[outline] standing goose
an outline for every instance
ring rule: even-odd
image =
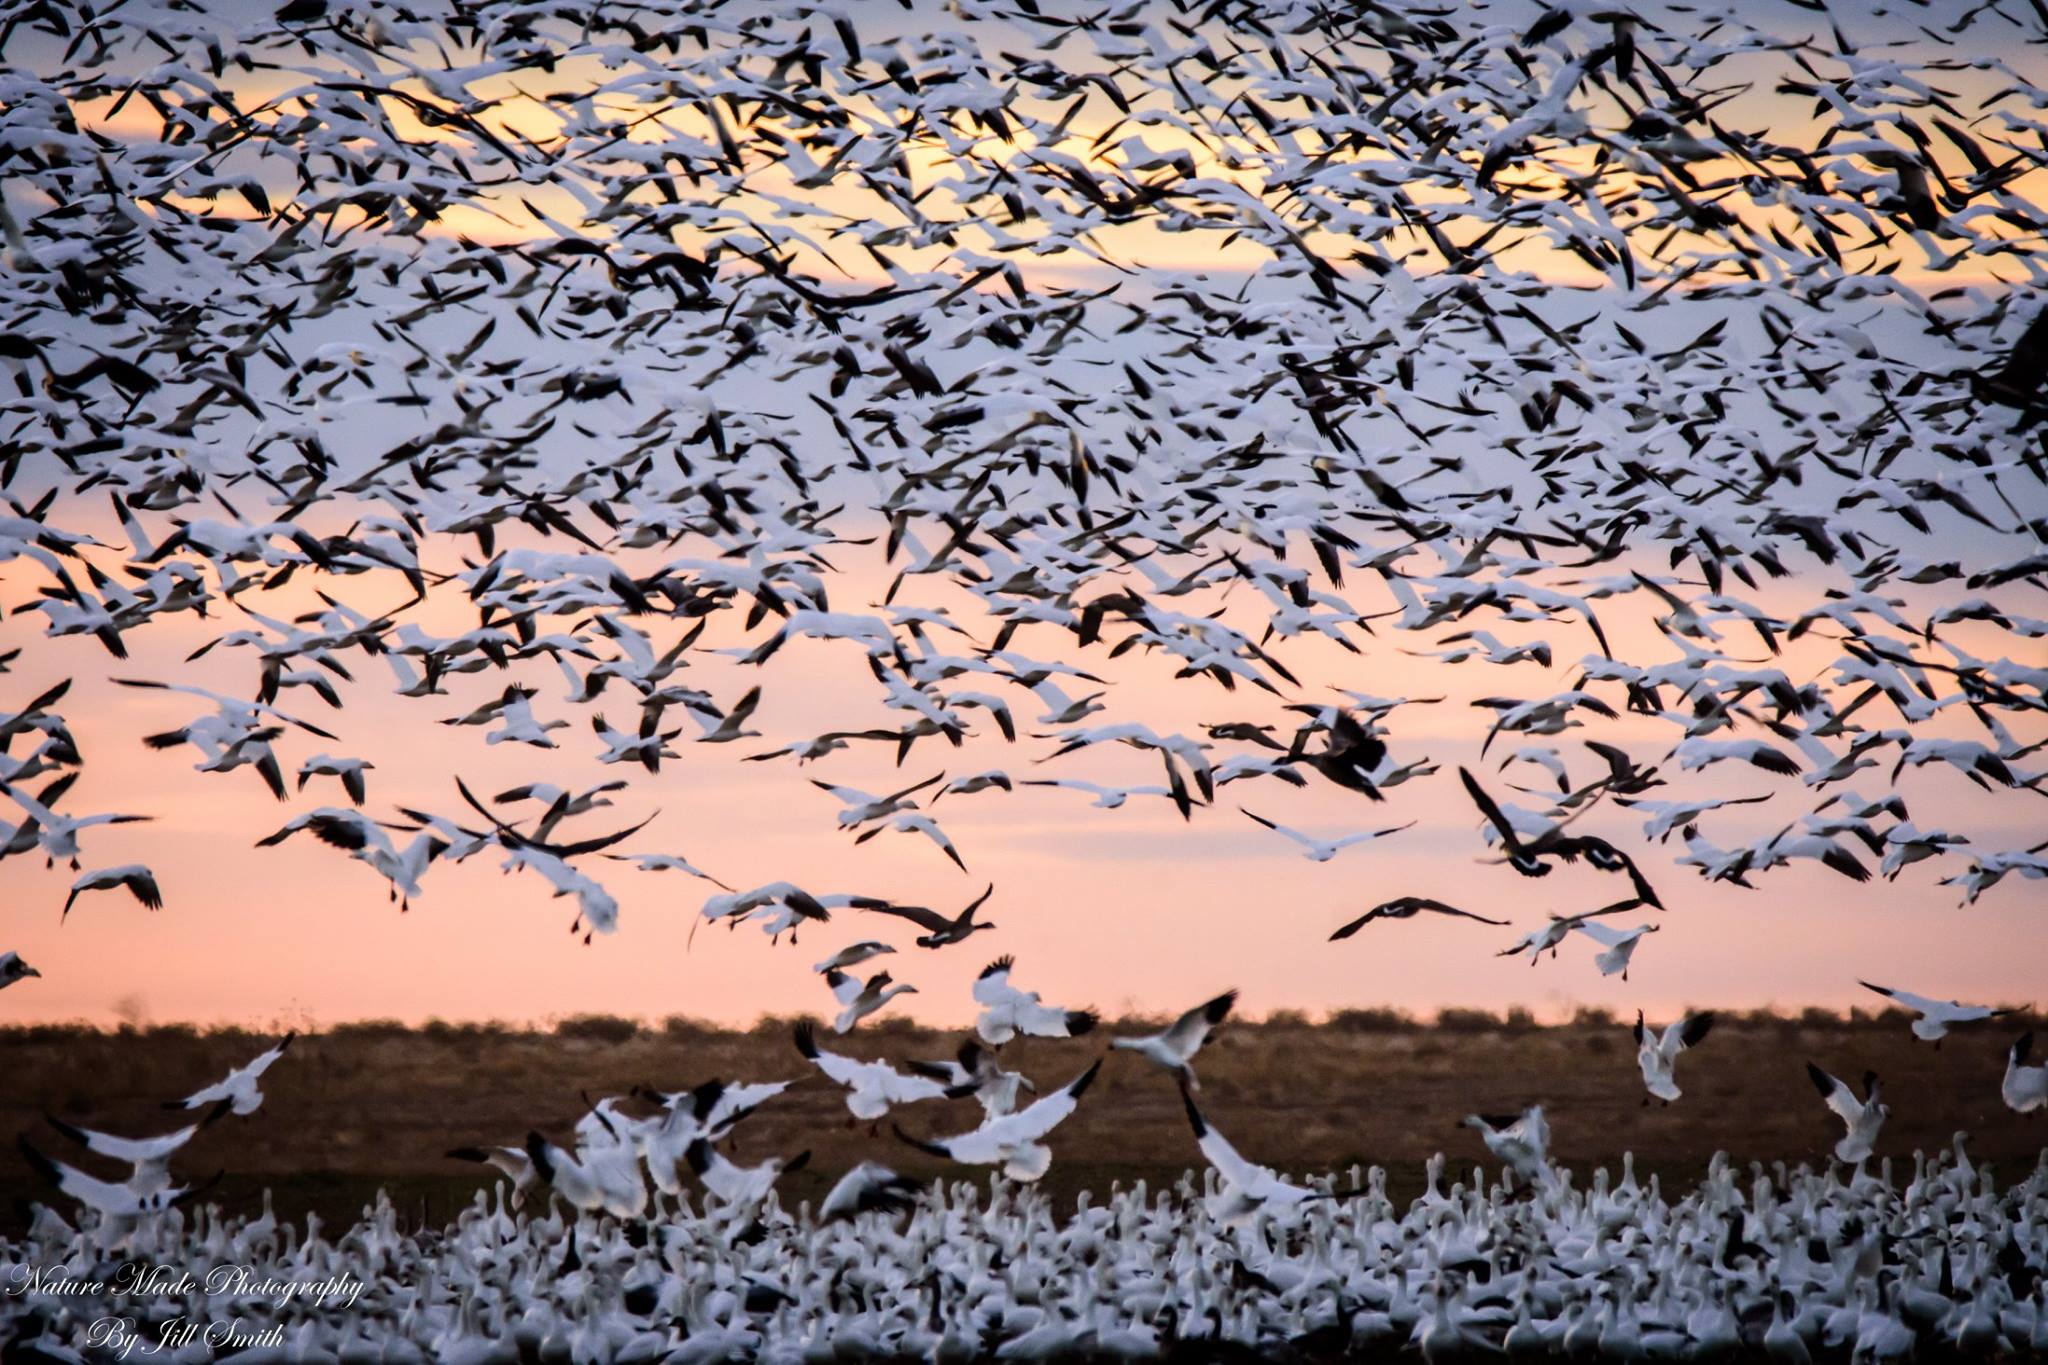
[[[1191,1064],[1193,1058],[1205,1044],[1212,1031],[1227,1018],[1237,998],[1234,988],[1187,1011],[1164,1031],[1150,1035],[1116,1038],[1111,1042],[1112,1049],[1133,1051],[1177,1075],[1190,1090],[1199,1090],[1199,1084]]]
[[[1864,1096],[1860,1101],[1850,1086],[1809,1061],[1807,1065],[1808,1076],[1825,1103],[1845,1124],[1847,1132],[1834,1146],[1835,1157],[1846,1163],[1858,1163],[1871,1156],[1878,1135],[1890,1111],[1881,1098],[1881,1083],[1875,1071],[1866,1071],[1863,1078]]]
[[[1675,1062],[1679,1053],[1698,1044],[1707,1036],[1714,1022],[1714,1012],[1689,1013],[1665,1028],[1661,1035],[1645,1026],[1643,1013],[1639,1010],[1633,1033],[1638,1046],[1638,1062],[1648,1094],[1643,1102],[1647,1106],[1650,1097],[1656,1097],[1667,1105],[1682,1096],[1675,1079]]]

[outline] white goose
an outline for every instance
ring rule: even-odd
[[[886,971],[876,973],[864,984],[845,973],[834,970],[825,973],[825,982],[843,1008],[835,1020],[833,1027],[835,1033],[843,1035],[852,1030],[859,1021],[880,1011],[893,999],[903,994],[917,993],[917,988],[907,983],[892,984],[892,976]]]
[[[1222,1192],[1204,1201],[1212,1217],[1223,1223],[1247,1222],[1267,1207],[1295,1205],[1322,1197],[1315,1191],[1290,1183],[1270,1168],[1248,1161],[1203,1117],[1189,1089],[1182,1087],[1184,1107],[1201,1152],[1222,1179]]]
[[[279,1060],[297,1036],[295,1031],[241,1067],[233,1069],[220,1081],[196,1091],[181,1100],[167,1102],[165,1108],[191,1110],[216,1104],[224,1100],[230,1101],[234,1115],[245,1117],[256,1112],[263,1102],[260,1079],[275,1062]]]
[[[1237,998],[1234,988],[1187,1011],[1165,1030],[1155,1034],[1113,1039],[1112,1049],[1133,1051],[1160,1066],[1177,1074],[1190,1089],[1199,1090],[1199,1085],[1191,1064],[1213,1030],[1227,1018]]]
[[[972,988],[973,999],[983,1006],[975,1028],[982,1040],[998,1048],[1020,1034],[1042,1037],[1079,1037],[1091,1031],[1100,1020],[1093,1011],[1066,1009],[1044,1005],[1036,992],[1022,992],[1009,983],[1009,974],[1014,965],[1014,958],[1006,955],[987,965]]]
[[[1952,1027],[2013,1014],[2015,1010],[1963,1004],[1957,1001],[1943,1001],[1859,980],[1859,984],[1899,1004],[1917,1016],[1912,1023],[1911,1030],[1916,1038],[1939,1045]]]
[[[41,977],[41,972],[28,964],[21,958],[18,952],[10,950],[0,954],[0,990],[28,977]]]
[[[2001,1096],[2005,1104],[2016,1112],[2024,1114],[2048,1108],[2048,1063],[2029,1066],[2034,1036],[2030,1029],[2014,1042],[2008,1051],[2007,1064],[2001,1086]]]
[[[1860,1101],[1850,1086],[1809,1061],[1806,1066],[1809,1078],[1826,1104],[1845,1124],[1847,1131],[1834,1147],[1835,1157],[1846,1163],[1858,1163],[1871,1156],[1878,1135],[1890,1111],[1881,1099],[1881,1083],[1875,1071],[1866,1071],[1863,1079],[1864,1095]]]
[[[1099,1058],[1071,1083],[1018,1112],[988,1120],[976,1130],[948,1139],[917,1139],[895,1125],[894,1130],[901,1140],[934,1155],[967,1164],[999,1165],[1006,1178],[1024,1183],[1036,1182],[1049,1171],[1053,1153],[1041,1140],[1076,1110],[1079,1100],[1102,1067]]]
[[[797,1050],[831,1080],[847,1089],[846,1104],[855,1121],[877,1122],[895,1106],[948,1097],[948,1087],[928,1077],[904,1074],[883,1060],[865,1062],[821,1049],[816,1042],[814,1029],[808,1020],[797,1024],[794,1035]]]
[[[1666,1027],[1661,1035],[1645,1026],[1643,1013],[1639,1010],[1633,1033],[1638,1046],[1638,1063],[1648,1095],[1643,1102],[1646,1106],[1652,1096],[1667,1104],[1680,1098],[1682,1093],[1675,1081],[1675,1062],[1679,1053],[1698,1044],[1707,1036],[1714,1022],[1713,1011],[1690,1013]]]

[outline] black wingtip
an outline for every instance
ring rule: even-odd
[[[780,1172],[785,1175],[803,1169],[809,1164],[812,1154],[809,1149],[805,1149],[785,1163]]]
[[[1835,1083],[1829,1075],[1809,1060],[1805,1065],[1810,1080],[1820,1095],[1825,1098],[1832,1094]]]
[[[1014,966],[1014,956],[1006,954],[989,963],[981,972],[978,979],[985,979],[993,975],[1011,970]]]
[[[1103,1059],[1099,1058],[1067,1088],[1070,1097],[1078,1100],[1093,1083],[1103,1064]]]
[[[2011,1060],[2017,1064],[2027,1064],[2031,1056],[2034,1039],[2034,1034],[2032,1030],[2028,1030],[2015,1041],[2011,1049]]]
[[[701,1137],[692,1141],[685,1150],[685,1157],[692,1170],[700,1176],[708,1170],[712,1162],[712,1152],[707,1142]]]
[[[807,1059],[815,1061],[819,1055],[819,1050],[816,1044],[814,1026],[808,1019],[797,1023],[794,1032],[794,1040],[797,1050]]]
[[[1078,1037],[1088,1034],[1096,1028],[1100,1021],[1099,1015],[1092,1010],[1068,1011],[1064,1020],[1068,1037]]]
[[[471,1146],[450,1149],[444,1153],[446,1158],[473,1163],[484,1163],[489,1160],[489,1156],[482,1148]]]
[[[1204,1008],[1204,1017],[1211,1026],[1222,1023],[1230,1013],[1238,998],[1239,992],[1233,988],[1207,1002]]]
[[[905,1131],[898,1124],[891,1122],[891,1130],[898,1139],[908,1145],[924,1152],[946,1159],[950,1159],[950,1153],[945,1147],[913,1136]]]
[[[1185,1111],[1198,1142],[1207,1135],[1207,1125],[1194,1100],[1191,1092],[1183,1084],[1181,1091]]]
[[[542,1179],[552,1182],[554,1174],[554,1165],[548,1154],[549,1145],[545,1137],[536,1131],[529,1131],[525,1141],[525,1147],[528,1155]]]
[[[17,1141],[17,1146],[24,1158],[37,1175],[52,1184],[61,1183],[61,1173],[56,1163],[31,1144],[26,1137],[19,1137]]]

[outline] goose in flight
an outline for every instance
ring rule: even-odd
[[[787,1160],[772,1157],[756,1166],[742,1167],[721,1154],[705,1138],[698,1138],[685,1149],[686,1159],[705,1187],[719,1200],[722,1213],[729,1217],[750,1212],[767,1197],[782,1174],[807,1166],[811,1153],[806,1150]]]
[[[402,911],[408,910],[411,897],[421,894],[420,882],[432,863],[451,848],[450,842],[432,829],[423,830],[401,852],[384,827],[357,810],[323,807],[298,816],[273,833],[258,841],[256,847],[273,847],[302,831],[366,864],[387,880],[389,899],[400,903]]]
[[[126,1183],[101,1180],[66,1164],[54,1161],[22,1137],[16,1144],[32,1170],[66,1196],[98,1212],[103,1220],[97,1234],[106,1242],[124,1241],[142,1217],[163,1211],[200,1193],[205,1187],[166,1186],[148,1191],[138,1191]]]
[[[820,974],[838,971],[863,963],[879,955],[892,954],[897,951],[894,947],[877,940],[865,940],[843,948],[826,959],[814,965],[813,971]]]
[[[1909,992],[1881,986],[1859,979],[1859,984],[1897,1003],[1916,1015],[1910,1029],[1917,1039],[1932,1042],[1939,1048],[1941,1041],[1953,1027],[2013,1014],[2017,1010],[1968,1005],[1955,1001],[1941,1001]]]
[[[1490,1153],[1530,1185],[1545,1184],[1550,1174],[1548,1155],[1549,1128],[1541,1106],[1537,1104],[1518,1115],[1468,1115],[1460,1122],[1478,1133]]]
[[[1550,952],[1554,960],[1563,941],[1573,929],[1595,917],[1624,912],[1641,904],[1640,900],[1630,899],[1591,911],[1569,916],[1551,915],[1548,924],[1526,935],[1509,948],[1499,951],[1496,956],[1512,956],[1528,952],[1533,967],[1545,951]]]
[[[10,950],[0,954],[0,990],[28,977],[42,977],[40,971],[28,965],[16,951]]]
[[[1199,1090],[1199,1085],[1191,1063],[1214,1029],[1227,1018],[1238,997],[1234,988],[1185,1012],[1167,1030],[1151,1035],[1115,1038],[1111,1043],[1112,1049],[1133,1051],[1176,1075],[1189,1090]]]
[[[863,907],[867,912],[888,914],[909,920],[928,931],[914,940],[919,947],[935,949],[963,942],[974,932],[997,927],[990,921],[975,922],[974,915],[993,894],[992,883],[956,917],[948,918],[927,908],[886,903]]]
[[[1346,848],[1368,843],[1412,827],[1415,822],[1411,821],[1401,825],[1373,831],[1364,831],[1328,840],[1318,838],[1279,824],[1241,807],[1240,811],[1255,822],[1288,838],[1304,848],[1304,856],[1311,861],[1328,862]]]
[[[1827,1107],[1841,1119],[1847,1131],[1834,1147],[1834,1156],[1846,1163],[1860,1163],[1872,1154],[1877,1137],[1890,1111],[1881,1098],[1881,1083],[1875,1071],[1866,1071],[1863,1078],[1864,1097],[1860,1100],[1849,1085],[1809,1061],[1807,1065],[1808,1076]]]
[[[156,911],[162,908],[163,900],[151,870],[139,863],[93,870],[74,880],[60,916],[60,923],[67,919],[69,912],[80,896],[88,892],[124,888],[147,910]]]
[[[336,756],[323,753],[310,758],[301,764],[297,773],[297,789],[302,793],[311,777],[326,776],[337,778],[354,806],[360,807],[365,803],[367,792],[365,773],[376,766],[362,759]]]
[[[1498,927],[1507,925],[1509,921],[1494,920],[1427,897],[1404,896],[1380,904],[1342,926],[1330,935],[1329,941],[1338,941],[1354,935],[1367,925],[1381,919],[1408,919],[1425,912],[1462,917]]]
[[[807,1020],[797,1024],[794,1035],[796,1050],[831,1080],[846,1089],[846,1104],[855,1121],[876,1123],[895,1106],[949,1097],[948,1087],[928,1077],[903,1074],[885,1061],[860,1061],[819,1048],[812,1024]]]
[[[1646,934],[1659,931],[1661,926],[1645,923],[1624,931],[1592,920],[1581,919],[1571,927],[1601,945],[1603,950],[1595,955],[1594,961],[1604,977],[1618,975],[1627,982],[1632,956]]]
[[[59,859],[65,859],[74,872],[81,867],[79,836],[82,831],[95,826],[147,822],[155,818],[147,815],[104,813],[75,817],[59,814],[42,800],[4,782],[0,782],[0,791],[12,799],[28,816],[7,844],[11,850],[17,841],[26,843],[32,830],[34,840],[41,845],[51,866]],[[41,796],[53,802],[71,784],[71,775],[49,785]]]
[[[1095,1079],[1102,1063],[1099,1057],[1076,1080],[1018,1112],[986,1120],[980,1128],[949,1139],[917,1139],[895,1124],[891,1126],[899,1139],[928,1153],[964,1164],[1001,1166],[1004,1177],[1023,1183],[1035,1183],[1049,1171],[1053,1153],[1042,1140],[1077,1109],[1078,1101]]]
[[[286,1051],[296,1036],[294,1032],[288,1034],[279,1042],[239,1068],[233,1069],[220,1081],[194,1092],[185,1098],[166,1102],[164,1107],[171,1109],[193,1110],[228,1100],[232,1102],[231,1111],[238,1116],[245,1117],[255,1112],[262,1104],[263,1096],[259,1083],[262,1076]]]
[[[1498,804],[1488,795],[1466,768],[1458,769],[1462,783],[1489,825],[1495,830],[1510,865],[1526,877],[1547,876],[1551,866],[1542,860],[1553,857],[1570,864],[1582,856],[1596,869],[1607,872],[1625,872],[1630,878],[1637,900],[1663,910],[1662,903],[1630,856],[1600,836],[1567,834],[1560,825],[1548,825],[1533,837],[1524,837]]]
[[[649,1198],[636,1145],[618,1128],[602,1108],[593,1108],[585,1120],[595,1115],[598,1131],[582,1135],[574,1153],[555,1145],[537,1131],[528,1132],[526,1148],[538,1181],[545,1184],[579,1212],[601,1212],[623,1220],[641,1217]]]
[[[1201,1152],[1222,1179],[1223,1190],[1205,1201],[1211,1216],[1223,1224],[1247,1223],[1268,1205],[1283,1206],[1299,1204],[1323,1197],[1313,1190],[1290,1183],[1270,1168],[1248,1161],[1205,1119],[1189,1090],[1183,1086],[1182,1093],[1185,1111]]]
[[[201,1120],[173,1132],[143,1139],[125,1138],[75,1126],[52,1115],[46,1115],[51,1126],[66,1137],[98,1155],[130,1165],[131,1171],[125,1183],[129,1190],[140,1197],[155,1194],[170,1187],[169,1162],[197,1134],[229,1111],[232,1102],[224,1098],[215,1104]]]
[[[526,1195],[542,1182],[532,1159],[523,1148],[466,1146],[451,1149],[444,1154],[450,1159],[491,1166],[512,1182],[511,1202],[515,1208],[522,1204]]]
[[[825,973],[825,982],[843,1007],[833,1026],[834,1032],[843,1035],[851,1031],[860,1020],[878,1012],[898,995],[917,992],[917,988],[907,983],[893,984],[890,974],[885,971],[873,974],[864,985],[855,978],[835,970]]]
[[[1713,1011],[1689,1013],[1666,1027],[1661,1034],[1645,1026],[1643,1013],[1640,1009],[1633,1031],[1638,1048],[1638,1062],[1647,1092],[1644,1103],[1648,1105],[1650,1097],[1656,1097],[1666,1105],[1680,1098],[1682,1093],[1675,1080],[1675,1062],[1680,1053],[1699,1044],[1708,1034],[1714,1022]]]
[[[971,1091],[989,1118],[998,1117],[1015,1111],[1020,1092],[1038,1093],[1035,1084],[1020,1072],[1002,1070],[997,1052],[971,1038],[961,1044],[954,1059],[942,1062],[912,1061],[907,1064],[915,1073],[942,1082],[954,1096]]]
[[[818,1218],[821,1223],[854,1218],[863,1213],[881,1212],[893,1215],[909,1211],[916,1203],[920,1184],[877,1162],[863,1161],[847,1172],[832,1188],[819,1207]]]
[[[1045,1037],[1079,1037],[1091,1031],[1099,1021],[1099,1015],[1089,1010],[1068,1010],[1043,1004],[1037,992],[1022,992],[1009,983],[1009,974],[1014,965],[1014,957],[1006,955],[990,963],[979,976],[971,992],[975,1001],[983,1006],[975,1027],[982,1040],[998,1048],[1018,1035]]]
[[[842,808],[836,817],[840,829],[855,829],[898,813],[918,810],[917,802],[909,798],[915,793],[943,780],[945,774],[941,772],[932,777],[884,796],[879,797],[862,790],[812,779],[812,784],[841,802]]]
[[[2014,1111],[2023,1114],[2048,1108],[2048,1063],[2029,1065],[2034,1037],[2030,1029],[2013,1043],[2008,1052],[2007,1064],[2001,1087],[2001,1096],[2005,1104]]]

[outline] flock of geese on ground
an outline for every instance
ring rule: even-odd
[[[408,910],[444,866],[480,856],[570,902],[579,939],[616,931],[628,872],[714,883],[697,920],[795,941],[829,923],[906,921],[927,951],[998,931],[948,811],[1040,793],[1233,827],[1345,870],[1405,834],[1404,784],[1460,779],[1486,867],[1343,912],[1340,941],[1408,917],[1501,923],[1465,908],[1494,875],[1591,895],[1505,949],[1535,961],[1582,933],[1601,972],[1624,977],[1673,896],[1673,869],[1737,889],[1802,863],[1860,884],[1939,872],[1964,903],[2048,874],[2040,827],[2048,553],[2048,315],[2036,306],[2048,141],[2038,5],[1837,14],[1811,0],[1718,13],[1508,0],[1441,9],[1281,0],[951,1],[945,12],[790,1],[291,0],[271,14],[216,0],[45,1],[0,13],[0,577],[9,597],[0,679],[33,673],[0,714],[0,855],[70,869],[59,917],[178,902],[150,866],[102,858],[146,812],[90,810],[74,796],[107,694],[182,714],[145,747],[296,805],[257,845],[310,838],[362,864]],[[1542,1178],[1540,1115],[1478,1125],[1535,1193],[1436,1192],[1406,1213],[1285,1183],[1236,1157],[1199,1109],[1190,1059],[1229,996],[1128,1047],[1180,1077],[1232,1231],[1130,1192],[1065,1224],[1007,1185],[991,1210],[938,1190],[892,1221],[779,1216],[769,1170],[731,1167],[695,1097],[661,1097],[656,1136],[602,1105],[575,1142],[485,1151],[556,1198],[544,1217],[484,1209],[444,1239],[400,1237],[377,1215],[336,1244],[267,1231],[267,1255],[362,1260],[397,1342],[485,1354],[523,1331],[544,1351],[817,1350],[883,1338],[908,1355],[998,1340],[1014,1355],[1196,1341],[1471,1339],[1721,1342],[1729,1324],[1893,1354],[1889,1323],[1985,1343],[2039,1330],[2039,1187],[1996,1194],[1946,1166],[1901,1194],[1873,1176],[1718,1174],[1683,1203]],[[1010,1037],[1093,1025],[1012,985],[1004,958],[977,981],[978,1044],[915,1075],[834,1051],[814,1028],[797,1045],[869,1124],[927,1093],[980,1096],[982,1128],[906,1140],[1029,1182],[1094,1071],[1038,1096],[994,1051]],[[802,885],[679,849],[658,791],[727,756],[783,770],[854,859],[944,858],[966,889],[942,908]],[[531,780],[399,805],[337,730],[370,689],[482,746],[532,756]],[[608,1180],[654,1144],[704,1177],[752,1239],[715,1240],[716,1219],[661,1223],[633,1246]],[[132,1182],[112,1187],[36,1153],[37,1167],[116,1226],[190,1250],[248,1234]],[[896,947],[874,937],[818,963],[840,1035],[915,987],[852,969]],[[1647,1094],[1667,1100],[1706,1015],[1636,1032]],[[1869,1154],[1885,1101],[1814,1067],[1850,1162]],[[1278,819],[1283,785],[1351,803],[1365,829],[1301,830]],[[1478,717],[1457,765],[1424,751],[1428,706]],[[0,988],[90,966],[0,954]],[[2043,1078],[2015,1042],[2006,1101],[2038,1108]],[[621,1335],[626,1287],[646,1284],[665,1324]],[[748,1278],[805,1258],[832,1271],[786,1293]],[[780,698],[797,692],[849,721],[792,731]],[[1891,993],[1937,1032],[1970,1008]],[[1130,702],[1162,692],[1207,712],[1186,724]],[[247,1112],[254,1074],[194,1104]],[[306,1318],[301,1350],[365,1350]],[[835,671],[824,690],[788,680],[792,658]],[[666,1276],[701,1253],[721,1287]],[[1380,695],[1389,672],[1446,695]],[[68,1245],[47,1213],[30,1245]]]

